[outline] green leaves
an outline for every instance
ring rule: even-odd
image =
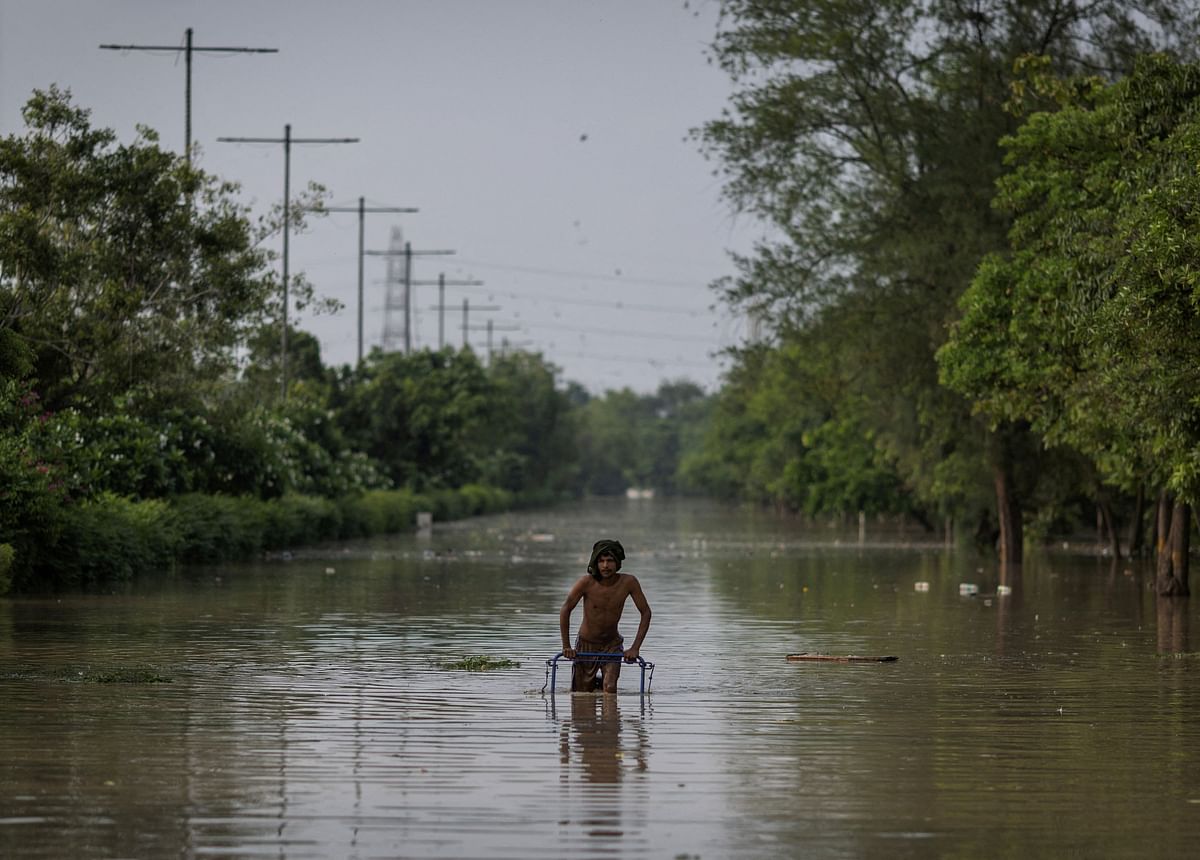
[[[801,500],[800,487],[821,480],[796,436],[839,447],[843,427],[854,427],[922,505],[975,513],[978,493],[990,487],[997,446],[987,444],[989,427],[1007,437],[1034,429],[1059,434],[1060,392],[1076,384],[1079,363],[1070,351],[1043,351],[1045,338],[1067,343],[1071,331],[1058,322],[1073,316],[1097,325],[1090,282],[1112,256],[1133,246],[1118,243],[1106,201],[1126,183],[1137,183],[1113,150],[1101,153],[1090,129],[1034,112],[1075,101],[1109,113],[1123,131],[1170,127],[1170,111],[1123,112],[1102,99],[1101,77],[1121,74],[1149,47],[1194,53],[1195,17],[1189,4],[1155,1],[1132,8],[1115,0],[1084,4],[1028,3],[860,2],[856,0],[726,0],[713,54],[738,88],[725,112],[696,133],[705,152],[718,163],[730,203],[764,222],[766,237],[751,253],[736,259],[738,276],[719,287],[730,306],[750,314],[776,349],[801,353],[778,361],[795,372],[746,383],[742,373],[733,374],[716,413],[729,454],[716,444],[691,466],[714,484],[740,483],[745,493]],[[1015,261],[1007,255],[1009,228],[1030,257]],[[966,312],[953,343],[940,354],[951,322]],[[1186,234],[1178,234],[1159,250],[1179,254]],[[793,407],[766,407],[772,388]],[[1018,106],[1030,116],[1023,129],[1006,105]],[[978,290],[958,306],[978,268]],[[1083,264],[1067,282],[1066,260]],[[1104,171],[1080,170],[1096,156]],[[1012,135],[1008,165],[1000,141]],[[1089,236],[1060,247],[1064,234]],[[999,179],[1004,206],[992,207]],[[813,434],[829,421],[830,435]],[[1043,172],[1026,175],[1027,161]],[[971,418],[972,403],[986,420]]]
[[[999,204],[1015,215],[1010,259],[991,258],[979,270],[962,302],[964,316],[939,357],[945,382],[968,396],[993,419],[1027,418],[1049,443],[1070,445],[1089,456],[1106,479],[1129,488],[1148,474],[1194,504],[1200,495],[1192,454],[1200,440],[1200,346],[1196,285],[1200,256],[1197,164],[1200,160],[1200,69],[1154,55],[1139,62],[1132,76],[1101,90],[1092,89],[1054,113],[1034,114],[1007,143],[1013,171],[1000,185]]]
[[[145,132],[130,144],[119,144],[111,131],[91,129],[87,111],[72,106],[68,93],[53,89],[33,94],[26,108],[27,133],[0,142],[0,337],[20,343],[30,356],[45,401],[55,409],[89,398],[107,399],[133,387],[164,394],[210,382],[232,369],[233,350],[263,320],[271,283],[263,271],[267,257],[255,248],[246,212],[229,197],[232,188],[189,168],[182,159],[159,148],[153,134]]]

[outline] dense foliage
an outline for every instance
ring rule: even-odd
[[[1049,444],[1081,452],[1106,484],[1131,492],[1144,485],[1167,492],[1181,506],[1171,531],[1192,529],[1186,508],[1200,503],[1200,293],[1196,163],[1200,160],[1200,68],[1155,55],[1142,60],[1132,75],[1110,86],[1095,78],[1069,82],[1033,75],[1034,90],[1056,96],[1056,110],[1036,112],[1007,143],[1013,171],[1001,181],[998,204],[1015,215],[1010,253],[988,256],[962,300],[964,315],[940,355],[946,381],[969,396],[991,421],[1024,420]],[[1160,588],[1171,592],[1187,590],[1184,570],[1166,570]]]
[[[846,505],[923,514],[930,523],[947,516],[965,524],[999,522],[1001,558],[1017,562],[1027,522],[1047,527],[1058,514],[1135,483],[1111,486],[1113,471],[1072,448],[1054,447],[1021,411],[977,413],[971,390],[943,384],[936,357],[960,311],[959,302],[982,262],[1007,251],[1013,211],[993,206],[998,181],[1007,173],[1001,140],[1016,132],[1025,118],[1010,109],[1014,88],[1025,80],[1018,64],[1035,56],[1042,71],[1061,77],[1086,72],[1103,80],[1117,80],[1151,49],[1184,58],[1194,50],[1197,18],[1193,4],[1169,0],[1141,3],[978,0],[972,3],[835,0],[725,0],[712,55],[737,87],[727,110],[696,133],[706,152],[717,162],[730,202],[767,225],[766,239],[738,261],[740,273],[722,286],[728,305],[746,312],[762,334],[758,344],[739,353],[703,455],[690,462],[691,473],[704,487],[810,510]],[[994,361],[1004,364],[1037,349],[1032,338]]]
[[[154,134],[145,128],[131,144],[91,125],[87,111],[73,105],[67,92],[35,92],[25,108],[26,133],[0,139],[0,591],[64,585],[100,586],[182,561],[220,561],[294,543],[408,529],[419,509],[442,518],[482,513],[525,501],[550,500],[584,492],[622,493],[632,484],[674,492],[681,448],[699,431],[708,399],[690,383],[668,384],[647,397],[624,390],[593,398],[576,385],[561,385],[557,369],[535,353],[505,352],[485,364],[471,350],[386,354],[377,350],[357,367],[326,368],[315,337],[292,329],[287,338],[288,389],[280,396],[280,287],[263,243],[280,224],[271,216],[256,224],[236,201],[237,187],[214,179],[158,147]],[[299,308],[315,300],[312,290],[298,274],[289,291]]]

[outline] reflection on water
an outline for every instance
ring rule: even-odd
[[[347,857],[975,857],[1190,857],[1200,832],[1200,688],[1188,635],[1200,602],[1155,599],[1142,567],[1061,556],[1034,557],[1019,574],[907,534],[857,536],[703,504],[621,500],[437,526],[432,533],[298,551],[289,559],[195,571],[119,595],[0,601],[0,856],[33,858],[202,856]],[[558,649],[557,609],[597,536],[619,536],[656,612],[643,654],[658,665],[651,696],[638,697],[636,672],[623,672],[619,695],[540,695],[546,660]],[[798,651],[899,656],[892,664],[798,664],[783,658]],[[444,667],[468,654],[510,658],[521,667],[473,674]]]
[[[590,839],[599,842],[610,840],[615,851],[625,846],[626,826],[639,830],[645,826],[646,783],[639,779],[648,770],[648,749],[647,734],[641,716],[623,725],[620,703],[617,696],[598,694],[568,694],[570,716],[562,720],[559,733],[560,781],[565,793],[569,825],[576,825]],[[623,820],[623,815],[635,819],[627,825]],[[629,788],[622,786],[628,775]]]

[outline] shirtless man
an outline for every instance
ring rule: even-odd
[[[618,573],[625,554],[619,541],[606,539],[595,542],[586,574],[572,586],[560,611],[560,628],[563,656],[573,660],[578,652],[593,652],[622,654],[625,661],[632,663],[638,659],[640,647],[649,629],[652,611],[634,575]],[[616,694],[621,661],[591,661],[584,659],[573,662],[571,692],[591,692],[600,688],[596,673],[603,672],[603,692]],[[640,623],[632,646],[625,650],[618,626],[627,597],[631,598],[640,613]],[[569,627],[571,611],[583,600],[583,617],[574,648],[569,644]]]

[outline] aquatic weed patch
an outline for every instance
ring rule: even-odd
[[[109,684],[118,683],[133,684],[173,683],[173,678],[164,674],[156,667],[140,665],[133,666],[109,666],[103,667],[81,666],[69,666],[49,668],[41,667],[16,667],[0,673],[0,680],[17,680]]]
[[[440,664],[441,668],[451,670],[471,671],[475,672],[511,668],[517,668],[521,666],[520,662],[502,658],[493,658],[485,656],[467,656],[457,661]]]

